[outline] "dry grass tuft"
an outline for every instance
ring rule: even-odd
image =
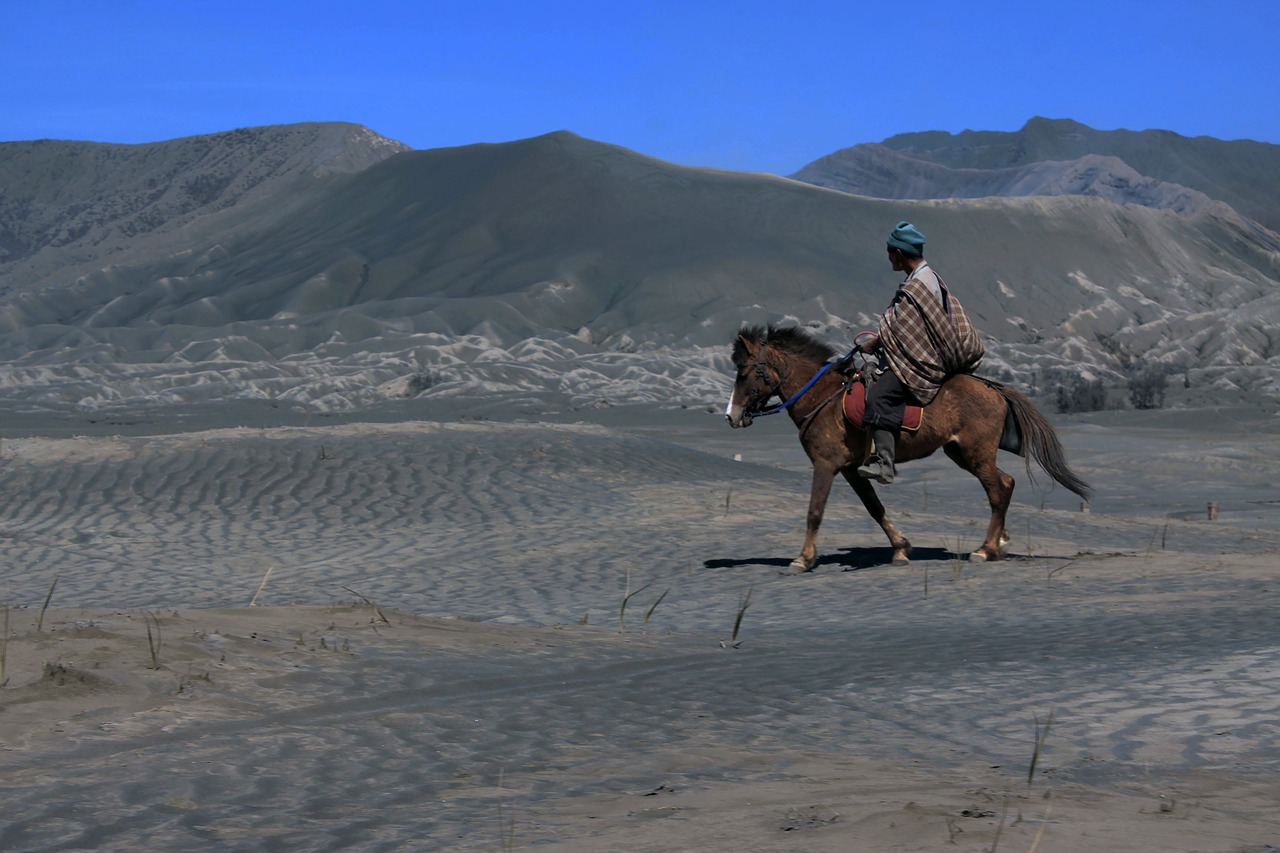
[[[1033,713],[1035,728],[1035,734],[1034,749],[1029,768],[1027,780],[1028,788],[1033,782],[1034,774],[1038,764],[1054,718],[1055,710],[1052,705],[1042,728],[1038,714]]]
[[[57,585],[59,577],[55,575],[40,611],[37,623],[37,633],[41,632],[44,618]]]
[[[161,669],[160,654],[162,643],[162,635],[159,618],[153,613],[148,611],[143,614],[151,663],[150,669],[157,670]]]
[[[722,641],[721,646],[727,648],[738,648],[741,641],[737,640],[745,613],[750,605],[753,586],[750,586],[740,598],[739,605],[733,626],[730,640],[726,642]]]
[[[3,632],[0,636],[0,688],[4,687],[7,683],[6,666],[7,668],[7,650],[10,631],[10,608],[7,602],[4,607]]]

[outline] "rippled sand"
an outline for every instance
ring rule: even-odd
[[[0,706],[0,776],[7,794],[1,849],[708,850],[990,850],[1173,850],[1259,851],[1280,842],[1280,737],[1274,723],[1280,708],[1278,444],[1273,426],[1210,442],[1178,423],[1138,431],[1119,423],[1068,426],[1062,433],[1074,466],[1099,489],[1090,513],[1062,491],[1036,492],[1011,456],[1006,466],[1017,478],[1010,561],[975,565],[958,558],[980,539],[985,509],[978,485],[942,458],[904,467],[902,482],[881,493],[916,549],[909,569],[888,568],[884,539],[846,492],[832,499],[813,574],[780,574],[800,546],[808,478],[788,424],[766,424],[735,434],[701,412],[624,423],[423,423],[225,430],[162,436],[6,439],[0,454],[2,593],[9,605]],[[1045,737],[1030,782],[1037,730]]]

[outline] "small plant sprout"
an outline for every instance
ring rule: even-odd
[[[264,576],[260,584],[248,605],[250,607],[254,607],[259,597],[264,589],[274,570],[274,566],[269,566],[266,571]]]
[[[7,665],[7,649],[10,630],[10,608],[7,601],[4,608],[3,628],[3,632],[0,636],[0,687],[4,687],[7,683],[6,667]]]
[[[745,613],[750,605],[753,586],[750,586],[741,596],[735,620],[733,626],[730,640],[726,644],[723,640],[720,646],[728,648],[738,648],[740,644],[738,636]]]
[[[1029,767],[1027,784],[1029,788],[1032,784],[1035,772],[1040,760],[1054,717],[1055,709],[1051,706],[1042,728],[1038,714],[1033,713],[1035,729],[1035,739],[1033,753]]]
[[[627,579],[627,590],[620,604],[619,613],[619,633],[625,631],[625,610],[631,598],[643,591],[652,586],[652,581],[639,588],[634,591],[629,591],[630,583],[630,571],[628,568]],[[647,614],[644,620],[647,622]]]
[[[1058,573],[1073,564],[1076,561],[1073,559],[1056,568],[1049,571],[1046,578],[1047,583],[1051,585],[1053,577]]]
[[[162,643],[162,637],[159,619],[154,613],[144,612],[143,616],[145,625],[149,652],[151,660],[151,669],[158,670],[162,667],[159,659]]]
[[[1040,843],[1049,824],[1049,820],[1052,814],[1053,808],[1052,791],[1047,791],[1045,795],[1047,802],[1045,813],[1041,820],[1040,825],[1031,845],[1027,853],[1036,853]]]
[[[37,626],[37,633],[41,632],[45,614],[49,606],[52,597],[56,588],[59,578],[55,575],[43,603],[38,617]]]
[[[390,625],[390,621],[377,605],[363,595],[346,586],[340,587],[366,603],[374,611],[374,618],[370,621],[377,633],[377,621]]]
[[[670,591],[669,586],[653,603],[647,610],[643,618],[642,625],[642,630],[647,631],[647,625],[650,618],[659,605],[665,598]]]
[[[500,851],[511,851],[515,850],[514,816],[504,805],[503,789],[504,777],[504,770],[500,768],[498,784],[498,810]]]
[[[1008,814],[1009,799],[1006,797],[1003,802],[1000,819],[997,825],[993,839],[992,846],[988,849],[988,853],[996,853],[1000,839],[1004,829]]]

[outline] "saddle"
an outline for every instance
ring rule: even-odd
[[[866,380],[864,375],[858,374],[852,377],[843,394],[842,409],[847,422],[854,427],[862,429],[865,410]],[[1012,405],[1007,405],[1006,410],[1005,422],[998,446],[1002,450],[1021,456],[1025,454],[1022,430]],[[923,423],[923,408],[915,405],[906,405],[904,411],[902,430],[915,433]],[[1003,387],[1000,383],[980,377],[973,377],[999,392]]]
[[[847,387],[843,396],[842,405],[844,416],[850,425],[859,428],[864,428],[863,419],[865,412],[866,383],[863,377],[859,376]],[[916,405],[906,405],[904,412],[903,423],[901,429],[909,432],[913,432],[919,429],[923,420],[923,408]]]

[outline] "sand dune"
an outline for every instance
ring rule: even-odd
[[[942,458],[910,465],[885,499],[917,547],[910,569],[889,569],[883,538],[848,495],[836,494],[823,531],[818,570],[800,577],[779,574],[800,545],[807,474],[789,424],[768,422],[738,434],[707,413],[599,411],[598,423],[416,422],[5,441],[0,455],[1,531],[9,621],[0,704],[0,774],[7,792],[5,849],[342,849],[773,850],[989,849],[993,844],[1063,850],[1260,850],[1277,837],[1277,605],[1274,569],[1280,542],[1274,424],[1212,444],[1174,418],[1145,430],[1104,415],[1063,430],[1073,465],[1100,490],[1090,514],[1061,492],[1037,493],[1018,468],[1012,560],[976,566],[955,558],[979,537],[980,488]],[[1055,716],[1031,785],[1027,782],[1036,722]],[[1187,488],[1188,469],[1223,472]],[[1218,522],[1204,520],[1205,500],[1221,504]],[[749,593],[736,641],[732,624]]]

